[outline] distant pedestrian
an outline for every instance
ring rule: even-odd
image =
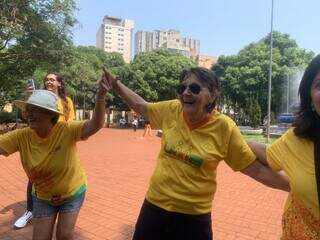
[[[137,117],[134,117],[133,121],[132,122],[132,126],[135,133],[138,127],[138,121]]]
[[[145,121],[144,130],[143,137],[152,137],[152,131],[151,126],[149,121]]]

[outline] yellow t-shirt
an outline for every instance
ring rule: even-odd
[[[74,105],[72,100],[68,97],[66,97],[67,101],[68,108],[69,112],[67,114],[67,120],[65,115],[60,115],[59,119],[57,120],[60,121],[65,121],[74,120],[75,118]],[[60,112],[64,112],[63,109],[63,101],[60,97],[59,99],[58,104],[58,109]]]
[[[223,160],[235,171],[244,169],[253,162],[256,158],[246,143],[243,139],[239,130],[235,123],[228,117],[216,111],[211,114],[206,122],[201,125],[191,129],[184,118],[180,101],[175,100],[147,104],[148,116],[153,129],[162,129],[163,133],[161,146],[161,150],[158,157],[156,168],[151,179],[149,188],[146,197],[148,201],[168,211],[197,215],[211,212],[212,202],[216,188],[216,170],[219,162]]]
[[[286,209],[291,206],[287,205],[291,203],[290,199],[292,195],[315,216],[319,219],[319,210],[316,184],[314,160],[314,145],[312,141],[298,137],[294,133],[293,128],[291,128],[280,138],[271,145],[267,147],[267,160],[271,168],[277,171],[282,170],[286,173],[289,178],[291,190],[287,203]]]
[[[49,137],[45,138],[41,138],[29,127],[15,130],[6,134],[0,136],[0,147],[9,154],[19,151],[22,164],[25,171],[30,180],[33,184],[33,192],[39,198],[43,200],[57,202],[65,200],[73,196],[82,186],[87,184],[86,175],[81,165],[76,146],[76,142],[80,140],[81,131],[85,121],[71,121],[67,122],[58,122],[54,127]]]

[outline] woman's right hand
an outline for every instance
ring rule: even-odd
[[[29,97],[33,92],[34,89],[31,83],[29,82],[27,83],[26,92]]]
[[[105,78],[108,82],[111,87],[112,85],[112,89],[116,90],[118,87],[117,82],[118,84],[119,79],[120,78],[118,78],[110,72],[104,68],[103,67],[104,76]]]

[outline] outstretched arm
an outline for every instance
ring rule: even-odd
[[[288,178],[283,172],[275,172],[270,168],[269,167],[264,165],[260,162],[257,160],[250,165],[246,168],[240,171],[244,174],[267,186],[289,192],[290,188]]]
[[[92,118],[90,120],[86,121],[82,129],[81,135],[81,139],[86,139],[95,133],[104,126],[105,120],[105,98],[106,94],[111,88],[111,87],[106,79],[103,75],[100,81],[99,82],[99,87],[97,92],[96,97],[95,105]]]
[[[109,83],[113,88],[116,93],[121,97],[128,106],[136,112],[142,115],[143,117],[148,118],[147,113],[147,106],[148,102],[143,99],[143,98],[127,87],[120,81],[120,79],[113,75],[109,72],[105,70],[104,69],[104,73],[109,82]]]
[[[266,154],[266,146],[267,145],[258,143],[251,141],[247,141],[247,143],[253,152],[257,157],[259,159],[256,159],[264,165],[268,166]]]

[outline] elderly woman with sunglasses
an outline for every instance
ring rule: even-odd
[[[57,218],[56,239],[59,240],[73,239],[73,232],[79,211],[84,201],[87,183],[86,175],[81,165],[76,145],[77,141],[84,140],[94,134],[104,125],[105,113],[105,97],[106,93],[110,88],[106,79],[102,78],[99,85],[93,116],[89,121],[69,121],[71,122],[58,121],[59,117],[64,114],[58,108],[59,97],[52,92],[47,90],[34,90],[32,94],[27,101],[15,101],[14,104],[19,108],[26,112],[25,114],[29,127],[23,129],[19,129],[0,136],[0,155],[6,156],[19,151],[22,164],[25,171],[33,186],[32,196],[33,198],[33,213],[34,217],[33,226],[33,240],[48,240],[52,239],[53,232],[55,223]]]
[[[289,191],[289,186],[285,176],[275,173],[257,161],[255,156],[243,139],[237,126],[231,119],[215,110],[216,103],[220,92],[219,80],[212,71],[197,67],[182,72],[178,89],[179,99],[154,103],[149,103],[124,85],[119,79],[108,72],[105,72],[106,77],[115,90],[132,109],[149,120],[152,126],[163,131],[162,142],[156,168],[151,179],[148,191],[137,221],[133,240],[140,240],[150,239],[155,240],[165,239],[184,240],[188,239],[207,240],[212,239],[211,212],[212,202],[216,188],[216,170],[220,161],[225,161],[233,170],[241,172],[268,186]]]

